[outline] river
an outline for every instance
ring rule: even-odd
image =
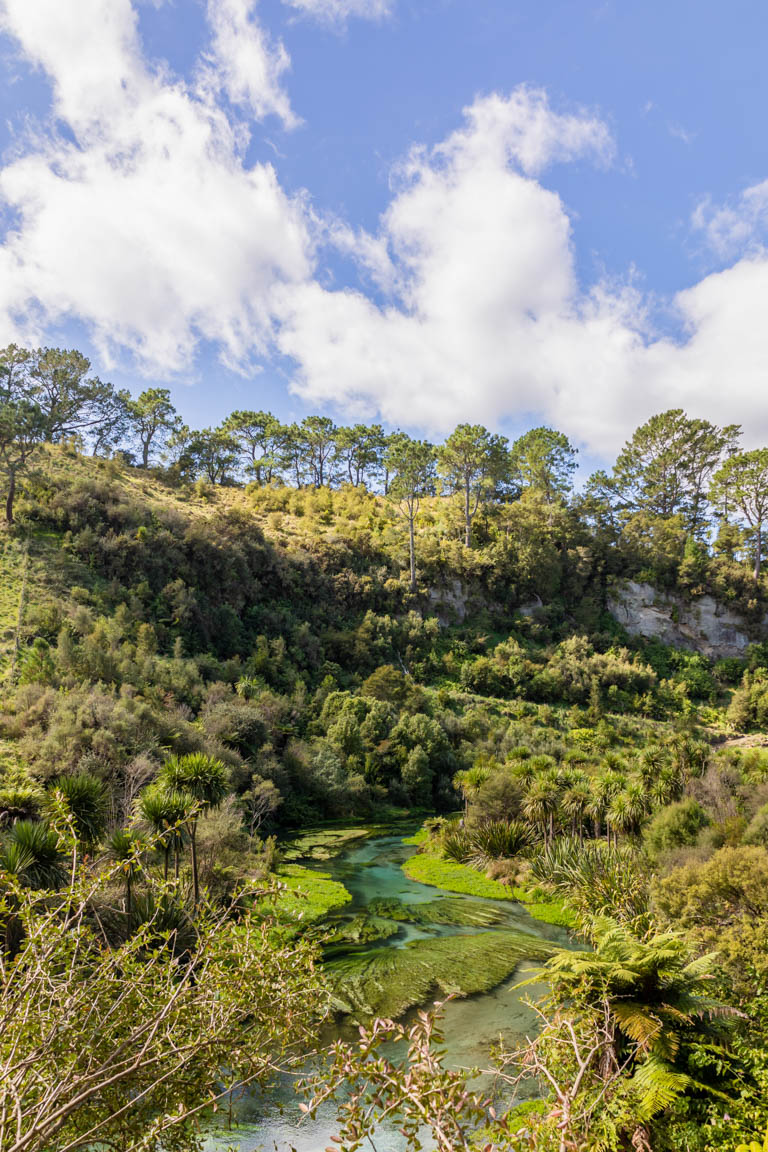
[[[458,1068],[488,1067],[491,1047],[502,1038],[507,1046],[515,1046],[536,1028],[534,1014],[522,1001],[524,993],[514,986],[540,964],[523,961],[513,974],[487,993],[447,1002],[443,1023],[447,1066]],[[230,1147],[242,1152],[324,1152],[335,1130],[331,1108],[310,1120],[302,1117],[292,1082],[287,1077],[266,1095],[248,1094],[235,1106],[236,1127],[219,1131],[206,1142],[207,1152],[217,1152]],[[396,900],[406,905],[433,905],[441,895],[456,900],[465,899],[407,878],[400,865],[417,850],[403,843],[402,834],[377,835],[355,844],[335,858],[324,862],[321,869],[345,885],[353,899],[329,919],[329,928],[364,914],[373,901]],[[446,936],[515,931],[539,940],[567,943],[567,936],[562,930],[532,919],[521,904],[471,897],[471,902],[493,910],[498,922],[486,928],[456,926],[443,923],[402,923],[395,937],[370,945],[370,949],[403,948],[415,941]],[[376,1139],[377,1152],[402,1152],[406,1143],[397,1131],[391,1131]],[[341,1021],[336,1034],[349,1033]],[[536,989],[526,989],[530,996]]]

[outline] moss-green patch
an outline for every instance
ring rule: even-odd
[[[279,922],[285,923],[292,922],[313,923],[324,918],[332,910],[342,906],[351,900],[351,895],[342,884],[334,880],[326,873],[319,872],[293,864],[282,865],[276,879],[286,888],[273,899],[267,898],[259,903],[263,911],[276,916]]]
[[[377,941],[389,939],[398,934],[401,929],[400,924],[394,920],[379,916],[362,913],[350,919],[340,921],[327,939],[323,943],[325,957],[346,954],[351,951],[365,947]]]
[[[428,842],[430,837],[426,828],[422,827],[415,833],[403,839],[403,843],[407,845],[420,847]]]
[[[321,861],[329,860],[338,855],[353,843],[365,839],[371,834],[371,829],[359,828],[325,829],[306,833],[291,840],[281,847],[281,854],[284,860],[291,861],[306,859]]]
[[[515,898],[525,905],[526,910],[531,917],[538,920],[549,924],[567,929],[575,929],[578,925],[578,920],[576,915],[563,900],[540,901],[531,899],[531,894],[522,888],[514,888],[513,893]]]
[[[361,1017],[381,1016],[398,1018],[409,1008],[426,1002],[437,994],[463,997],[488,991],[510,976],[523,960],[531,958],[544,959],[551,951],[550,945],[513,931],[477,934],[416,941],[404,948],[382,948],[332,961],[325,968],[331,984],[333,1002],[339,1011]]]
[[[431,854],[417,854],[408,859],[402,867],[409,878],[427,885],[462,894],[486,898],[513,900],[517,899],[510,888],[488,877],[467,865],[456,863]]]

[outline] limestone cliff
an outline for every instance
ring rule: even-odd
[[[675,647],[696,650],[712,659],[743,656],[749,644],[767,634],[765,624],[756,631],[750,628],[740,616],[708,595],[688,602],[681,597],[661,592],[649,584],[626,580],[617,585],[608,593],[608,609],[614,617],[631,635],[657,638],[664,643]]]

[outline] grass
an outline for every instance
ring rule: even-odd
[[[576,916],[562,900],[543,901],[535,900],[522,888],[511,888],[487,877],[470,866],[447,860],[435,855],[420,853],[406,861],[403,868],[409,878],[428,885],[469,896],[516,901],[524,904],[528,913],[533,919],[571,930],[577,926]],[[413,843],[413,837],[405,843]]]
[[[430,837],[426,828],[422,827],[415,833],[403,839],[403,843],[409,846],[415,846],[420,847],[429,842]]]
[[[507,900],[517,900],[512,890],[498,881],[490,879],[470,866],[447,860],[435,855],[420,853],[409,858],[403,865],[403,869],[409,878],[427,885],[470,896]]]
[[[529,915],[533,918],[552,925],[567,929],[575,929],[578,925],[577,915],[567,906],[564,900],[539,901],[531,899],[531,895],[524,888],[513,888],[514,896],[520,903],[524,904]]]
[[[267,899],[261,902],[262,910],[274,914],[281,923],[294,923],[311,924],[323,919],[331,911],[351,901],[351,895],[342,884],[331,879],[330,875],[294,864],[286,864],[281,867],[276,878],[285,888],[274,901]]]

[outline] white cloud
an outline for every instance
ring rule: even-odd
[[[703,200],[696,208],[692,217],[692,227],[703,234],[706,242],[718,257],[729,258],[761,245],[768,230],[768,180],[747,188],[736,198],[722,205],[714,205],[710,199]]]
[[[16,217],[0,251],[0,343],[50,323],[76,318],[86,323],[105,354],[118,345],[133,351],[148,370],[169,374],[188,366],[201,337],[218,342],[227,361],[236,362],[266,349],[272,332],[270,298],[276,284],[306,278],[311,268],[304,202],[284,195],[272,166],[243,164],[239,129],[229,121],[204,86],[194,90],[144,61],[137,34],[136,14],[128,0],[4,0],[3,29],[15,37],[26,58],[46,71],[52,84],[53,116],[67,126],[66,135],[51,127],[0,170],[0,198]]]
[[[297,390],[313,404],[352,404],[362,411],[377,411],[394,423],[410,422],[440,433],[461,419],[476,417],[492,424],[514,412],[538,411],[564,389],[575,388],[574,405],[582,401],[585,369],[611,377],[639,336],[626,324],[627,300],[615,294],[582,298],[574,275],[570,220],[559,197],[526,175],[554,162],[589,154],[605,162],[612,153],[611,137],[604,124],[592,116],[560,116],[551,110],[542,92],[521,88],[506,98],[495,95],[476,101],[466,112],[465,125],[432,151],[415,150],[399,173],[400,187],[382,221],[380,236],[366,240],[382,267],[382,249],[390,254],[396,293],[389,303],[379,307],[359,291],[331,291],[311,282],[284,296],[284,321],[278,336],[279,348],[301,365]]]
[[[0,344],[73,318],[85,324],[104,353],[129,349],[149,373],[170,374],[189,367],[201,338],[217,342],[226,363],[246,363],[278,351],[297,365],[295,388],[308,402],[442,433],[462,419],[496,425],[505,417],[545,418],[594,451],[611,454],[634,426],[653,412],[676,404],[720,422],[744,421],[750,443],[768,439],[768,408],[764,403],[768,332],[763,313],[768,291],[768,256],[754,242],[768,221],[768,187],[757,185],[724,207],[701,206],[696,223],[723,252],[748,250],[733,266],[702,280],[675,299],[683,337],[677,342],[652,333],[642,297],[631,283],[582,287],[575,272],[571,218],[561,198],[541,182],[547,166],[563,161],[611,162],[614,147],[608,127],[592,113],[558,114],[542,92],[525,87],[474,101],[457,131],[434,149],[414,149],[393,175],[392,201],[373,234],[339,221],[316,222],[305,198],[286,196],[271,165],[245,163],[245,123],[232,106],[293,120],[279,83],[287,63],[283,48],[262,35],[248,0],[211,0],[212,48],[192,83],[144,59],[131,0],[0,0],[1,27],[15,38],[24,57],[49,75],[52,92],[52,119],[0,168],[0,205],[13,223],[0,247]],[[315,253],[318,235],[366,269],[379,292],[330,287]],[[353,15],[354,3],[330,6]]]
[[[612,152],[607,128],[592,116],[557,117],[542,94],[523,89],[506,98],[495,96],[477,102],[466,112],[465,125],[437,149],[412,153],[376,237],[363,237],[359,247],[371,268],[388,272],[393,291],[382,304],[353,289],[330,290],[310,281],[282,295],[283,322],[278,334],[279,348],[299,365],[294,389],[312,405],[326,405],[443,434],[464,419],[495,426],[506,417],[546,419],[594,452],[612,455],[635,426],[656,412],[675,405],[723,423],[743,421],[748,442],[768,439],[768,409],[764,403],[768,332],[763,313],[768,291],[768,259],[754,256],[702,281],[673,300],[684,336],[678,342],[652,333],[643,298],[632,284],[601,283],[584,291],[575,274],[570,218],[560,198],[532,177],[551,162],[590,154],[604,161]]]
[[[392,11],[394,0],[283,0],[286,4],[298,11],[313,18],[332,23],[340,23],[354,17],[377,20],[388,16]]]
[[[208,20],[213,33],[213,43],[210,57],[212,66],[205,73],[207,83],[214,87],[221,86],[233,103],[246,106],[259,120],[270,114],[276,114],[288,128],[299,123],[291,109],[289,100],[281,85],[282,74],[290,67],[290,59],[282,43],[272,44],[269,37],[257,20],[257,0],[208,0],[207,8]]]

